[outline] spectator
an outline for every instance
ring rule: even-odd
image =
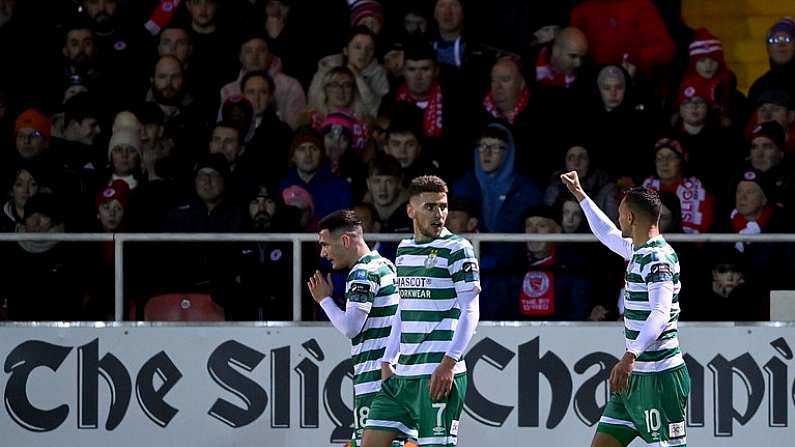
[[[356,105],[360,109],[358,113],[370,117],[375,117],[378,112],[382,99],[389,91],[390,87],[386,72],[375,57],[376,36],[368,27],[359,26],[352,30],[348,41],[341,54],[336,54],[325,57],[318,62],[318,70],[313,79],[309,91],[309,100],[310,106],[321,110],[329,106],[327,102],[334,99],[335,94],[339,96],[347,91],[337,89],[332,92],[328,92],[330,80],[327,76],[330,71],[337,67],[347,67],[355,79],[355,87],[349,90],[361,103]],[[341,107],[348,107],[347,103]]]
[[[510,131],[502,125],[493,124],[486,127],[481,135],[475,150],[475,172],[466,175],[455,183],[452,189],[452,194],[479,204],[481,211],[479,218],[481,230],[485,232],[520,232],[524,215],[529,208],[540,204],[542,197],[537,187],[531,180],[515,173],[514,166],[516,148]]]
[[[0,214],[0,232],[15,232],[18,225],[24,225],[25,209],[25,205],[30,197],[34,195],[41,189],[45,189],[47,180],[43,167],[31,162],[20,162],[15,169],[9,179],[9,193],[10,199],[2,206],[2,214]]]
[[[688,303],[687,319],[693,321],[766,321],[770,320],[768,294],[747,280],[748,267],[742,258],[735,253],[719,251],[710,265],[709,278],[702,287],[702,292],[698,294],[699,299]]]
[[[54,241],[20,241],[11,246],[5,251],[2,282],[5,286],[0,294],[0,300],[7,304],[9,321],[73,321],[80,317],[81,297],[80,286],[83,282],[80,267],[82,263],[80,253],[73,244]],[[63,224],[64,212],[57,197],[50,193],[39,192],[28,199],[25,205],[24,220],[20,229],[27,233],[63,233],[65,229]]]
[[[469,200],[459,198],[451,195],[448,199],[448,218],[446,223],[446,227],[455,234],[469,233],[473,233],[477,232],[479,225],[478,217],[479,213],[475,205]]]
[[[317,84],[313,83],[314,88],[310,90],[310,104],[302,120],[317,130],[321,130],[324,122],[330,114],[343,114],[349,116],[353,119],[353,137],[352,144],[355,151],[358,155],[362,155],[368,144],[369,126],[368,107],[362,97],[362,93],[353,73],[350,69],[344,66],[339,66],[329,70],[319,79],[316,75]]]
[[[415,119],[417,109],[409,105],[396,108],[395,115],[386,131],[386,143],[384,151],[396,159],[400,163],[403,175],[403,186],[407,187],[411,180],[421,175],[437,175],[439,171],[439,164],[432,156],[423,150],[423,136],[419,126],[420,118]]]
[[[319,221],[316,217],[314,201],[310,193],[305,189],[298,185],[294,185],[287,188],[282,191],[282,197],[287,207],[298,212],[298,221],[296,227],[297,232],[311,232],[315,230]]]
[[[395,158],[387,154],[382,154],[375,158],[368,167],[367,190],[366,200],[370,201],[377,213],[374,217],[379,227],[379,232],[390,233],[409,233],[414,230],[406,211],[406,205],[408,201],[407,191],[403,187],[401,165]]]
[[[293,263],[292,258],[292,248],[290,242],[251,242],[239,244],[234,264],[236,280],[223,297],[225,311],[227,320],[240,321],[287,321],[292,319],[292,305],[293,301],[291,280]],[[292,231],[294,225],[292,217],[279,196],[274,190],[264,185],[259,185],[243,197],[248,205],[247,218],[244,223],[243,230],[252,233],[265,234]]]
[[[227,161],[230,174],[229,182],[227,186],[230,197],[240,197],[246,192],[254,189],[257,182],[257,177],[252,159],[247,157],[246,148],[242,143],[239,129],[235,127],[233,123],[221,121],[214,126],[209,143],[209,154],[221,153]]]
[[[371,31],[376,36],[380,35],[384,26],[384,15],[382,5],[376,0],[354,0],[349,2],[351,11],[350,16],[350,21],[351,27],[365,27]]]
[[[125,232],[128,218],[127,214],[130,189],[126,182],[119,180],[115,180],[98,194],[96,198],[96,216],[100,229],[104,232],[114,233],[119,232]],[[113,263],[113,257],[105,259],[112,265]]]
[[[614,222],[618,222],[618,204],[617,200],[618,192],[615,184],[609,180],[607,173],[593,164],[589,151],[585,146],[573,145],[566,150],[563,169],[556,171],[550,178],[549,185],[546,190],[543,203],[547,206],[552,206],[559,201],[561,197],[567,197],[567,190],[560,180],[560,175],[566,172],[577,171],[580,182],[584,189],[602,211]]]
[[[191,36],[189,30],[178,25],[170,25],[163,29],[159,36],[157,49],[159,57],[170,56],[176,57],[182,64],[186,73],[190,73],[190,60],[193,53],[193,45],[191,40]]]
[[[313,217],[324,216],[336,210],[350,207],[352,203],[352,192],[350,183],[332,173],[331,168],[327,160],[323,140],[313,129],[302,128],[297,132],[292,144],[289,157],[291,161],[287,176],[279,183],[282,191],[292,186],[299,186],[308,192],[314,206]],[[290,201],[284,200],[289,205]]]
[[[769,178],[761,171],[751,168],[746,170],[734,181],[735,208],[731,211],[729,231],[741,234],[775,233],[784,231],[785,225],[782,210],[773,202],[774,192],[774,186]],[[750,244],[736,243],[736,249],[743,253]]]
[[[268,38],[268,45],[274,55],[282,61],[283,73],[301,79],[301,69],[303,61],[301,55],[305,55],[304,49],[301,44],[300,34],[296,33],[291,14],[291,0],[265,0],[264,5],[264,29]]]
[[[126,128],[122,128],[114,132],[109,142],[107,156],[110,163],[110,178],[107,182],[108,185],[113,181],[118,180],[122,180],[126,182],[130,190],[135,190],[138,185],[142,180],[141,161],[141,146],[139,133],[134,132]]]
[[[762,123],[753,130],[750,142],[750,166],[759,171],[769,178],[772,184],[771,197],[767,197],[776,203],[791,204],[795,193],[795,176],[790,162],[788,162],[782,149],[784,142],[784,134],[782,128],[774,121]]]
[[[401,85],[396,93],[396,101],[411,103],[424,111],[423,128],[425,136],[429,138],[441,138],[443,134],[444,122],[444,99],[441,87],[438,81],[438,68],[435,55],[431,47],[417,43],[405,49],[405,82]]]
[[[560,222],[562,233],[569,234],[584,233],[588,232],[587,222],[577,200],[572,196],[563,196],[559,201],[556,209],[560,210],[561,217]]]
[[[789,17],[784,17],[774,24],[768,32],[766,41],[767,45],[767,52],[771,69],[753,83],[749,91],[749,99],[754,103],[765,91],[780,90],[787,92],[791,97],[795,97],[795,21]]]
[[[571,27],[560,30],[551,45],[542,48],[535,59],[535,80],[542,87],[554,87],[571,88],[576,81],[580,70],[588,53],[588,41],[585,35],[579,29]]]
[[[250,72],[265,71],[271,76],[274,85],[269,93],[273,100],[277,116],[294,130],[300,124],[302,112],[306,105],[306,96],[299,82],[295,79],[282,73],[281,60],[271,53],[265,35],[251,34],[244,39],[240,47],[239,58],[241,68],[237,80],[226,84],[221,91],[221,101],[222,105],[230,96],[241,94],[243,76]]]
[[[58,87],[58,91],[62,92],[67,87],[76,83],[83,85],[90,91],[101,96],[108,92],[107,87],[110,82],[100,68],[98,62],[98,51],[96,43],[96,37],[92,28],[92,21],[80,17],[67,23],[64,29],[64,36],[62,52],[63,58],[63,65],[60,82],[55,83]],[[108,95],[114,98],[118,95]]]
[[[100,118],[99,111],[88,93],[80,93],[67,101],[64,105],[64,113],[59,115],[60,120],[52,125],[52,140],[51,145],[53,153],[59,158],[60,165],[67,170],[79,174],[84,182],[88,181],[93,186],[94,176],[97,170],[103,168],[106,162],[106,152],[96,144],[101,130],[98,118]]]
[[[571,14],[570,25],[579,29],[585,34],[590,45],[592,59],[597,65],[618,64],[625,64],[628,71],[633,72],[633,65],[641,73],[648,74],[669,64],[674,57],[674,44],[658,11],[650,0],[588,0],[575,7]]]
[[[759,123],[763,123],[769,121],[775,121],[784,129],[786,145],[781,148],[789,153],[795,152],[795,103],[792,98],[786,91],[767,91],[758,96],[756,114],[749,124],[749,130],[754,128]]]
[[[689,175],[687,170],[688,154],[679,141],[663,138],[655,144],[655,175],[649,177],[643,182],[643,186],[660,192],[674,192],[679,198],[681,204],[683,229],[687,233],[707,233],[714,221],[714,197],[705,188],[697,177]]]
[[[28,109],[18,116],[15,123],[15,133],[16,155],[14,159],[51,161],[51,157],[48,150],[51,138],[51,123],[48,117],[37,110],[33,109]]]

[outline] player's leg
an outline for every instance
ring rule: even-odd
[[[635,423],[640,436],[648,444],[663,442],[669,446],[686,446],[685,420],[686,406],[690,388],[689,376],[686,367],[682,366],[673,370],[655,374],[633,376],[632,391],[627,399],[629,408],[633,409],[630,415]]]
[[[372,400],[364,426],[362,438],[362,447],[391,447],[397,439],[417,439],[418,433],[411,412],[407,405],[406,399],[412,395],[412,391],[406,385],[407,379],[394,376],[382,383],[381,390]]]
[[[635,437],[638,436],[638,432],[626,408],[626,402],[623,394],[615,393],[611,393],[611,396],[599,421],[596,432],[591,445],[593,447],[624,447],[630,444]]]
[[[455,376],[450,394],[444,399],[435,402],[430,398],[429,387],[430,379],[422,379],[420,387],[420,399],[417,404],[419,422],[418,427],[419,433],[418,446],[429,445],[451,447],[456,445],[458,436],[460,416],[463,408],[467,386],[467,374],[463,373]]]

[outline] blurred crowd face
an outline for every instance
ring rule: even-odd
[[[135,169],[139,167],[141,161],[139,153],[132,146],[126,145],[117,145],[111,149],[111,163],[115,174],[119,176],[125,176],[132,175]]]
[[[757,118],[759,123],[774,121],[779,123],[784,129],[789,129],[789,128],[795,119],[795,112],[789,111],[786,106],[771,103],[767,103],[759,106],[756,111],[757,113]]]
[[[39,191],[39,186],[34,177],[26,170],[23,169],[18,171],[13,185],[12,186],[12,197],[15,207],[19,210],[23,209],[28,199]]]
[[[46,136],[36,129],[28,128],[20,128],[16,133],[15,138],[16,148],[20,156],[24,159],[29,159],[37,157],[48,147],[48,142]]]
[[[267,109],[270,104],[272,97],[272,93],[270,90],[270,86],[266,79],[260,76],[255,76],[248,79],[248,80],[243,87],[243,96],[251,102],[256,116],[261,116]]]
[[[225,191],[225,181],[222,175],[213,169],[209,168],[203,168],[196,174],[195,181],[195,186],[196,192],[199,198],[206,203],[216,203],[220,201]]]
[[[352,209],[361,222],[362,224],[362,229],[363,233],[376,233],[380,232],[380,222],[376,221],[376,216],[371,208],[367,206],[356,206],[352,208]]]
[[[87,117],[80,122],[73,120],[69,125],[68,133],[72,141],[76,141],[86,145],[92,145],[95,139],[101,130],[97,119],[93,117]]]
[[[784,32],[778,32],[769,37],[767,48],[768,54],[771,60],[777,65],[785,65],[791,62],[795,59],[795,40],[788,34]]]
[[[448,230],[456,234],[474,232],[477,227],[477,219],[473,218],[467,211],[461,210],[450,210],[448,214],[446,226]]]
[[[272,56],[266,41],[259,38],[250,39],[241,46],[240,57],[240,61],[245,71],[249,72],[266,70],[270,67]]]
[[[712,286],[713,292],[725,298],[727,298],[735,288],[745,282],[744,274],[736,270],[733,266],[720,265],[712,270]]]
[[[98,209],[98,218],[104,230],[108,232],[113,232],[118,230],[124,217],[124,209],[118,200],[115,199],[101,204]]]
[[[184,66],[192,53],[192,46],[189,36],[185,30],[180,28],[167,28],[160,35],[158,46],[158,52],[159,56],[172,56],[177,58]]]
[[[536,216],[532,216],[525,219],[525,233],[530,234],[545,234],[560,233],[561,229],[555,221],[546,217]],[[550,242],[527,242],[527,250],[531,253],[537,255],[542,255],[548,253],[548,250],[551,244]]]
[[[116,15],[118,7],[118,0],[85,0],[84,3],[85,11],[88,16],[98,21],[97,17],[107,16],[112,17]]]
[[[320,148],[314,144],[309,142],[306,142],[299,145],[295,150],[293,157],[294,163],[298,171],[307,174],[311,174],[315,172],[319,169],[322,158],[322,153]]]
[[[576,73],[578,69],[582,66],[588,51],[587,42],[581,32],[570,29],[564,29],[558,36],[552,48],[550,56],[550,63],[557,69],[566,75],[570,76]]]
[[[680,179],[683,173],[683,167],[682,160],[676,152],[668,148],[663,148],[656,151],[655,162],[656,172],[660,180],[665,181],[674,181]]]
[[[437,21],[440,31],[447,33],[453,33],[460,32],[463,27],[464,15],[461,3],[457,0],[438,0],[435,6],[434,15],[434,19]]]
[[[602,101],[606,110],[611,111],[619,107],[623,102],[625,97],[626,87],[625,82],[614,77],[608,77],[599,83],[599,90]]]
[[[238,131],[234,128],[218,126],[214,129],[210,140],[209,147],[211,154],[218,153],[223,154],[229,164],[232,164],[236,162],[241,152],[241,148]]]
[[[381,207],[388,207],[395,204],[400,195],[401,187],[401,179],[398,177],[386,175],[375,175],[368,177],[367,182],[368,189],[371,193],[374,204]]]
[[[325,87],[328,107],[332,109],[346,108],[350,107],[353,102],[354,95],[355,81],[352,76],[345,73],[335,73],[329,80]]]
[[[569,148],[565,157],[565,166],[567,172],[573,171],[577,171],[578,177],[583,180],[588,175],[590,166],[590,159],[587,150],[581,146],[574,146]]]
[[[370,35],[363,34],[359,34],[354,36],[348,44],[344,51],[349,64],[360,71],[368,67],[373,62],[375,51],[375,43]]]
[[[693,126],[700,126],[705,124],[708,113],[708,107],[707,103],[703,98],[696,96],[697,97],[688,98],[683,101],[680,107],[680,115],[684,123]]]
[[[218,0],[187,0],[187,8],[192,20],[193,26],[200,28],[209,28],[215,25],[218,8]]]
[[[738,184],[736,191],[735,205],[738,212],[745,217],[755,219],[757,215],[768,202],[761,188],[755,182],[747,181],[743,181]]]
[[[160,58],[156,66],[152,80],[153,92],[154,96],[158,103],[174,106],[180,104],[183,85],[183,71],[179,60],[170,56]]]
[[[412,95],[418,98],[425,98],[429,93],[432,85],[437,73],[437,68],[434,60],[429,59],[417,60],[409,60],[405,60],[405,69],[404,74],[408,88]]]
[[[285,19],[289,14],[289,7],[282,2],[278,0],[271,0],[267,2],[265,10],[266,12],[266,16],[278,19]]]
[[[697,73],[701,76],[706,79],[712,79],[717,73],[720,67],[720,65],[718,61],[712,58],[707,57],[703,57],[697,61],[695,66]]]
[[[70,63],[80,69],[88,67],[93,60],[96,53],[94,38],[92,31],[88,29],[75,29],[67,32],[66,40],[64,44],[63,53]]]
[[[394,157],[404,169],[412,166],[419,156],[421,148],[417,137],[410,131],[405,133],[393,133],[389,134],[386,144],[386,153]]]
[[[576,200],[568,200],[563,203],[562,210],[562,217],[561,226],[564,233],[576,233],[582,225],[585,218],[581,208]]]
[[[515,104],[522,90],[525,86],[525,81],[521,74],[517,65],[510,61],[500,61],[492,68],[491,75],[491,92],[494,99],[498,105],[505,104]]]
[[[483,171],[487,174],[491,174],[499,170],[507,155],[508,147],[504,141],[496,138],[481,138],[478,143],[477,147],[479,156],[480,166]]]
[[[250,201],[248,210],[250,218],[254,225],[254,227],[262,231],[270,228],[272,222],[276,212],[276,204],[274,200],[268,197],[256,197]]]
[[[333,162],[338,162],[350,147],[351,139],[348,133],[344,130],[342,126],[334,125],[323,135],[326,157]]]
[[[49,232],[54,229],[56,225],[50,216],[40,213],[35,213],[30,216],[25,216],[24,222],[25,232],[32,233],[44,233]]]
[[[777,147],[772,140],[765,136],[759,136],[752,140],[750,149],[751,165],[756,169],[765,172],[777,166],[782,162],[784,155],[783,151]]]
[[[410,35],[420,34],[421,35],[427,33],[428,23],[426,18],[416,14],[412,13],[407,13],[403,20],[404,28],[407,34]]]

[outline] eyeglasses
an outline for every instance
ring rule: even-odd
[[[769,45],[780,44],[788,44],[792,42],[792,37],[788,35],[778,34],[780,35],[772,36],[768,37],[767,41]]]
[[[488,152],[492,153],[500,151],[504,151],[508,148],[504,145],[498,144],[479,144],[478,146],[478,150],[483,153]]]

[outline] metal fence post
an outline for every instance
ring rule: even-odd
[[[114,298],[115,302],[114,307],[115,322],[123,321],[124,311],[124,301],[123,297],[124,293],[124,280],[123,257],[123,245],[124,239],[122,235],[114,235],[114,272],[115,276],[114,287]]]
[[[302,315],[302,277],[301,279],[302,271],[302,245],[300,239],[292,238],[293,260],[292,286],[293,292],[293,321],[301,321]]]

